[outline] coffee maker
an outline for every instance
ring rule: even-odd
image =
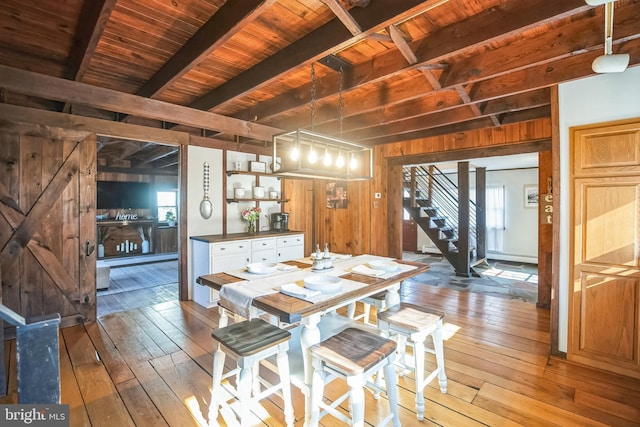
[[[271,230],[280,231],[289,231],[288,224],[288,218],[289,214],[284,212],[280,213],[271,213]]]

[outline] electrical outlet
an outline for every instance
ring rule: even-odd
[[[381,198],[381,194],[380,192],[376,192],[375,194],[374,192],[374,198],[379,199]]]

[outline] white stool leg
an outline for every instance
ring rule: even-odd
[[[389,399],[390,411],[393,416],[393,423],[394,427],[400,427],[401,425],[399,418],[398,407],[398,393],[394,361],[395,357],[393,354],[388,357],[388,363],[383,367],[386,388],[388,399]]]
[[[317,427],[319,423],[320,411],[320,403],[321,403],[324,391],[324,377],[323,362],[314,360],[313,365],[312,381],[310,393],[311,393],[310,402],[309,423],[305,423],[305,427]]]
[[[242,366],[238,378],[238,383],[237,387],[239,396],[239,400],[240,422],[242,426],[249,425],[249,414],[250,406],[248,403],[251,399],[252,367],[248,367]]]
[[[209,426],[217,426],[218,424],[217,420],[218,412],[218,403],[217,399],[222,395],[222,388],[221,384],[226,353],[220,349],[220,345],[218,343],[214,354],[212,378],[212,393],[210,402],[208,415],[209,421]]]
[[[286,425],[289,427],[293,427],[295,419],[293,410],[290,383],[289,362],[287,352],[287,346],[280,346],[277,358],[277,364],[284,403],[284,412]]]
[[[363,318],[363,322],[366,324],[370,324],[370,313],[371,305],[367,303],[363,303],[364,307],[363,306],[364,313]]]
[[[407,362],[406,350],[407,342],[407,337],[403,334],[397,334],[396,337],[397,346],[399,355],[399,362],[401,366],[401,370],[399,372],[399,376],[404,376],[410,372],[409,366]]]
[[[440,389],[442,393],[447,393],[447,380],[445,371],[444,358],[443,346],[442,323],[441,319],[437,324],[436,328],[432,335],[438,371],[438,380]]]
[[[349,396],[352,421],[352,427],[364,427],[364,379],[362,375],[347,376],[347,383],[350,388],[350,398]]]
[[[413,342],[413,346],[415,369],[416,397],[416,407],[417,419],[421,421],[424,419],[424,410],[425,406],[424,399],[425,375],[424,368],[424,342],[419,341],[417,342]]]
[[[351,303],[347,306],[347,314],[348,318],[353,319],[354,319],[355,316],[356,304],[355,302]]]

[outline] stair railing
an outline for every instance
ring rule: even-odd
[[[438,209],[439,214],[446,217],[446,226],[451,227],[453,238],[458,239],[459,221],[458,222],[459,199],[459,191],[457,186],[448,176],[435,166],[422,166],[404,167],[405,182],[409,182],[411,178],[411,169],[414,168],[414,191],[416,191],[416,200]],[[469,210],[469,217],[470,241],[470,246],[474,246],[477,237],[476,205],[473,201],[469,201],[470,205]]]

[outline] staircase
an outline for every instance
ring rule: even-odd
[[[477,233],[476,218],[477,207],[471,200],[468,208],[469,216],[459,219],[459,212],[458,187],[443,173],[436,166],[413,166],[403,168],[404,178],[405,194],[403,205],[412,218],[434,243],[443,255],[454,268],[456,275],[466,277],[480,275],[472,268],[487,260],[477,258],[476,237]],[[460,235],[468,235],[468,241],[466,245],[461,244]],[[459,251],[461,247],[469,248],[463,252]]]

